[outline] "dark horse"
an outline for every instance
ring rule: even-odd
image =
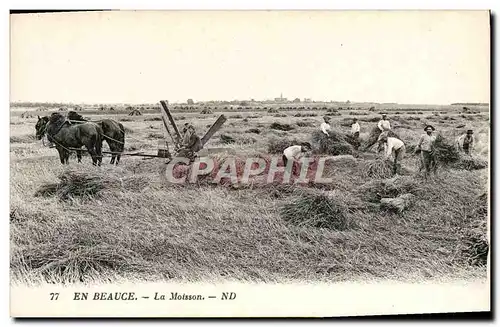
[[[72,124],[65,117],[59,113],[52,113],[48,120],[45,129],[48,139],[55,144],[62,164],[68,164],[69,154],[72,149],[77,151],[78,162],[81,162],[81,147],[85,146],[92,158],[93,165],[101,165],[102,159],[102,154],[101,150],[102,142],[101,136],[102,132],[101,128],[96,124],[92,123]],[[40,134],[37,128],[37,138],[42,138],[44,133]]]
[[[106,141],[112,153],[110,164],[118,164],[120,160],[121,156],[120,154],[124,151],[125,137],[125,130],[123,124],[120,123],[112,119],[104,119],[96,122],[101,128],[103,133],[101,138]],[[88,121],[75,111],[69,111],[67,116],[69,120],[73,123],[85,122]]]

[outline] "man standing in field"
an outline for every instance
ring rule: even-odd
[[[382,118],[378,123],[378,127],[382,133],[383,132],[386,131],[391,130],[391,126],[386,114],[384,114],[383,113]]]
[[[423,129],[426,133],[421,135],[420,139],[417,145],[415,152],[419,152],[420,150],[421,155],[421,159],[423,167],[425,170],[425,178],[427,179],[431,170],[436,173],[437,166],[436,162],[435,155],[434,143],[436,139],[436,136],[432,134],[435,129],[432,125],[428,125]]]
[[[360,130],[360,126],[358,122],[357,118],[353,118],[353,123],[351,126],[351,133],[353,137],[356,150],[357,150],[360,144],[359,140]]]
[[[325,116],[323,117],[324,121],[320,126],[321,130],[325,135],[329,136],[329,133],[328,133],[331,129],[331,127],[329,123],[330,122],[330,118],[331,117]]]
[[[395,175],[397,172],[398,162],[401,162],[406,152],[406,148],[404,142],[397,138],[389,136],[387,131],[382,132],[378,138],[379,149],[385,145],[385,156],[384,154],[385,159],[390,159],[391,155],[393,155],[393,174]]]
[[[292,161],[299,160],[304,154],[305,153],[311,150],[311,146],[309,142],[305,142],[298,145],[293,145],[286,148],[283,152],[283,156],[282,156],[285,168],[287,166],[288,162],[288,161]]]
[[[475,141],[473,134],[473,130],[469,129],[466,134],[463,135],[459,137],[458,142],[459,146],[461,145],[462,150],[466,153],[464,154],[470,155],[473,149]]]

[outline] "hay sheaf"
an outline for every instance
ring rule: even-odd
[[[125,189],[129,191],[141,191],[149,184],[149,180],[142,176],[131,176],[120,178],[103,175],[96,175],[83,171],[68,170],[62,173],[58,177],[60,182],[45,184],[38,188],[34,195],[36,197],[43,196],[41,197],[55,196],[64,201],[74,198],[91,198],[98,195],[102,191],[106,189]]]
[[[374,180],[364,184],[357,190],[358,195],[364,200],[371,202],[379,202],[383,198],[395,198],[401,195],[410,193],[418,196],[422,190],[421,186],[417,182],[414,177],[408,176],[396,176],[390,179]]]
[[[403,194],[395,198],[381,198],[380,203],[380,208],[384,210],[398,212],[396,213],[401,213],[412,206],[414,204],[415,200],[415,195],[414,195],[410,193],[406,193],[408,194]]]
[[[444,166],[448,166],[454,164],[460,160],[460,154],[454,144],[446,139],[442,135],[438,134],[436,137],[434,144],[434,151],[436,160],[438,164]]]
[[[333,131],[329,131],[329,135],[324,134],[320,131],[315,131],[312,136],[312,140],[315,147],[315,153],[319,154],[338,155],[352,155],[354,151],[353,147],[346,139],[345,135],[338,132]]]
[[[283,124],[275,122],[270,125],[270,129],[285,131],[289,131],[295,129],[294,127],[288,124]]]
[[[488,167],[488,161],[480,157],[476,156],[471,156],[460,154],[459,156],[459,160],[451,165],[452,168],[456,169],[471,170],[475,170],[484,169]]]
[[[390,178],[393,174],[393,166],[392,162],[386,159],[379,158],[372,160],[367,160],[363,162],[364,169],[361,171],[363,177],[368,178]]]
[[[297,226],[305,226],[321,228],[325,228],[342,231],[350,229],[354,227],[354,223],[347,214],[349,209],[339,201],[335,201],[335,199],[324,194],[317,194],[311,193],[303,195],[294,201],[286,204],[282,207],[280,213],[282,218],[286,221]]]

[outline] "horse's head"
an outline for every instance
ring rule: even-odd
[[[38,120],[35,126],[36,132],[36,138],[37,140],[41,140],[45,133],[47,122],[48,124],[49,118],[46,116],[42,117],[38,116]]]

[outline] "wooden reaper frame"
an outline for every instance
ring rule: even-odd
[[[160,103],[161,116],[165,130],[170,137],[174,146],[174,157],[178,152],[183,147],[182,142],[183,138],[178,128],[165,100],[161,100]],[[224,115],[220,115],[213,125],[212,125],[201,139],[202,148],[208,141],[221,127],[227,119]],[[166,149],[158,148],[158,156],[168,158],[173,157],[169,150],[167,141],[165,138]],[[172,132],[170,127],[174,130]]]

